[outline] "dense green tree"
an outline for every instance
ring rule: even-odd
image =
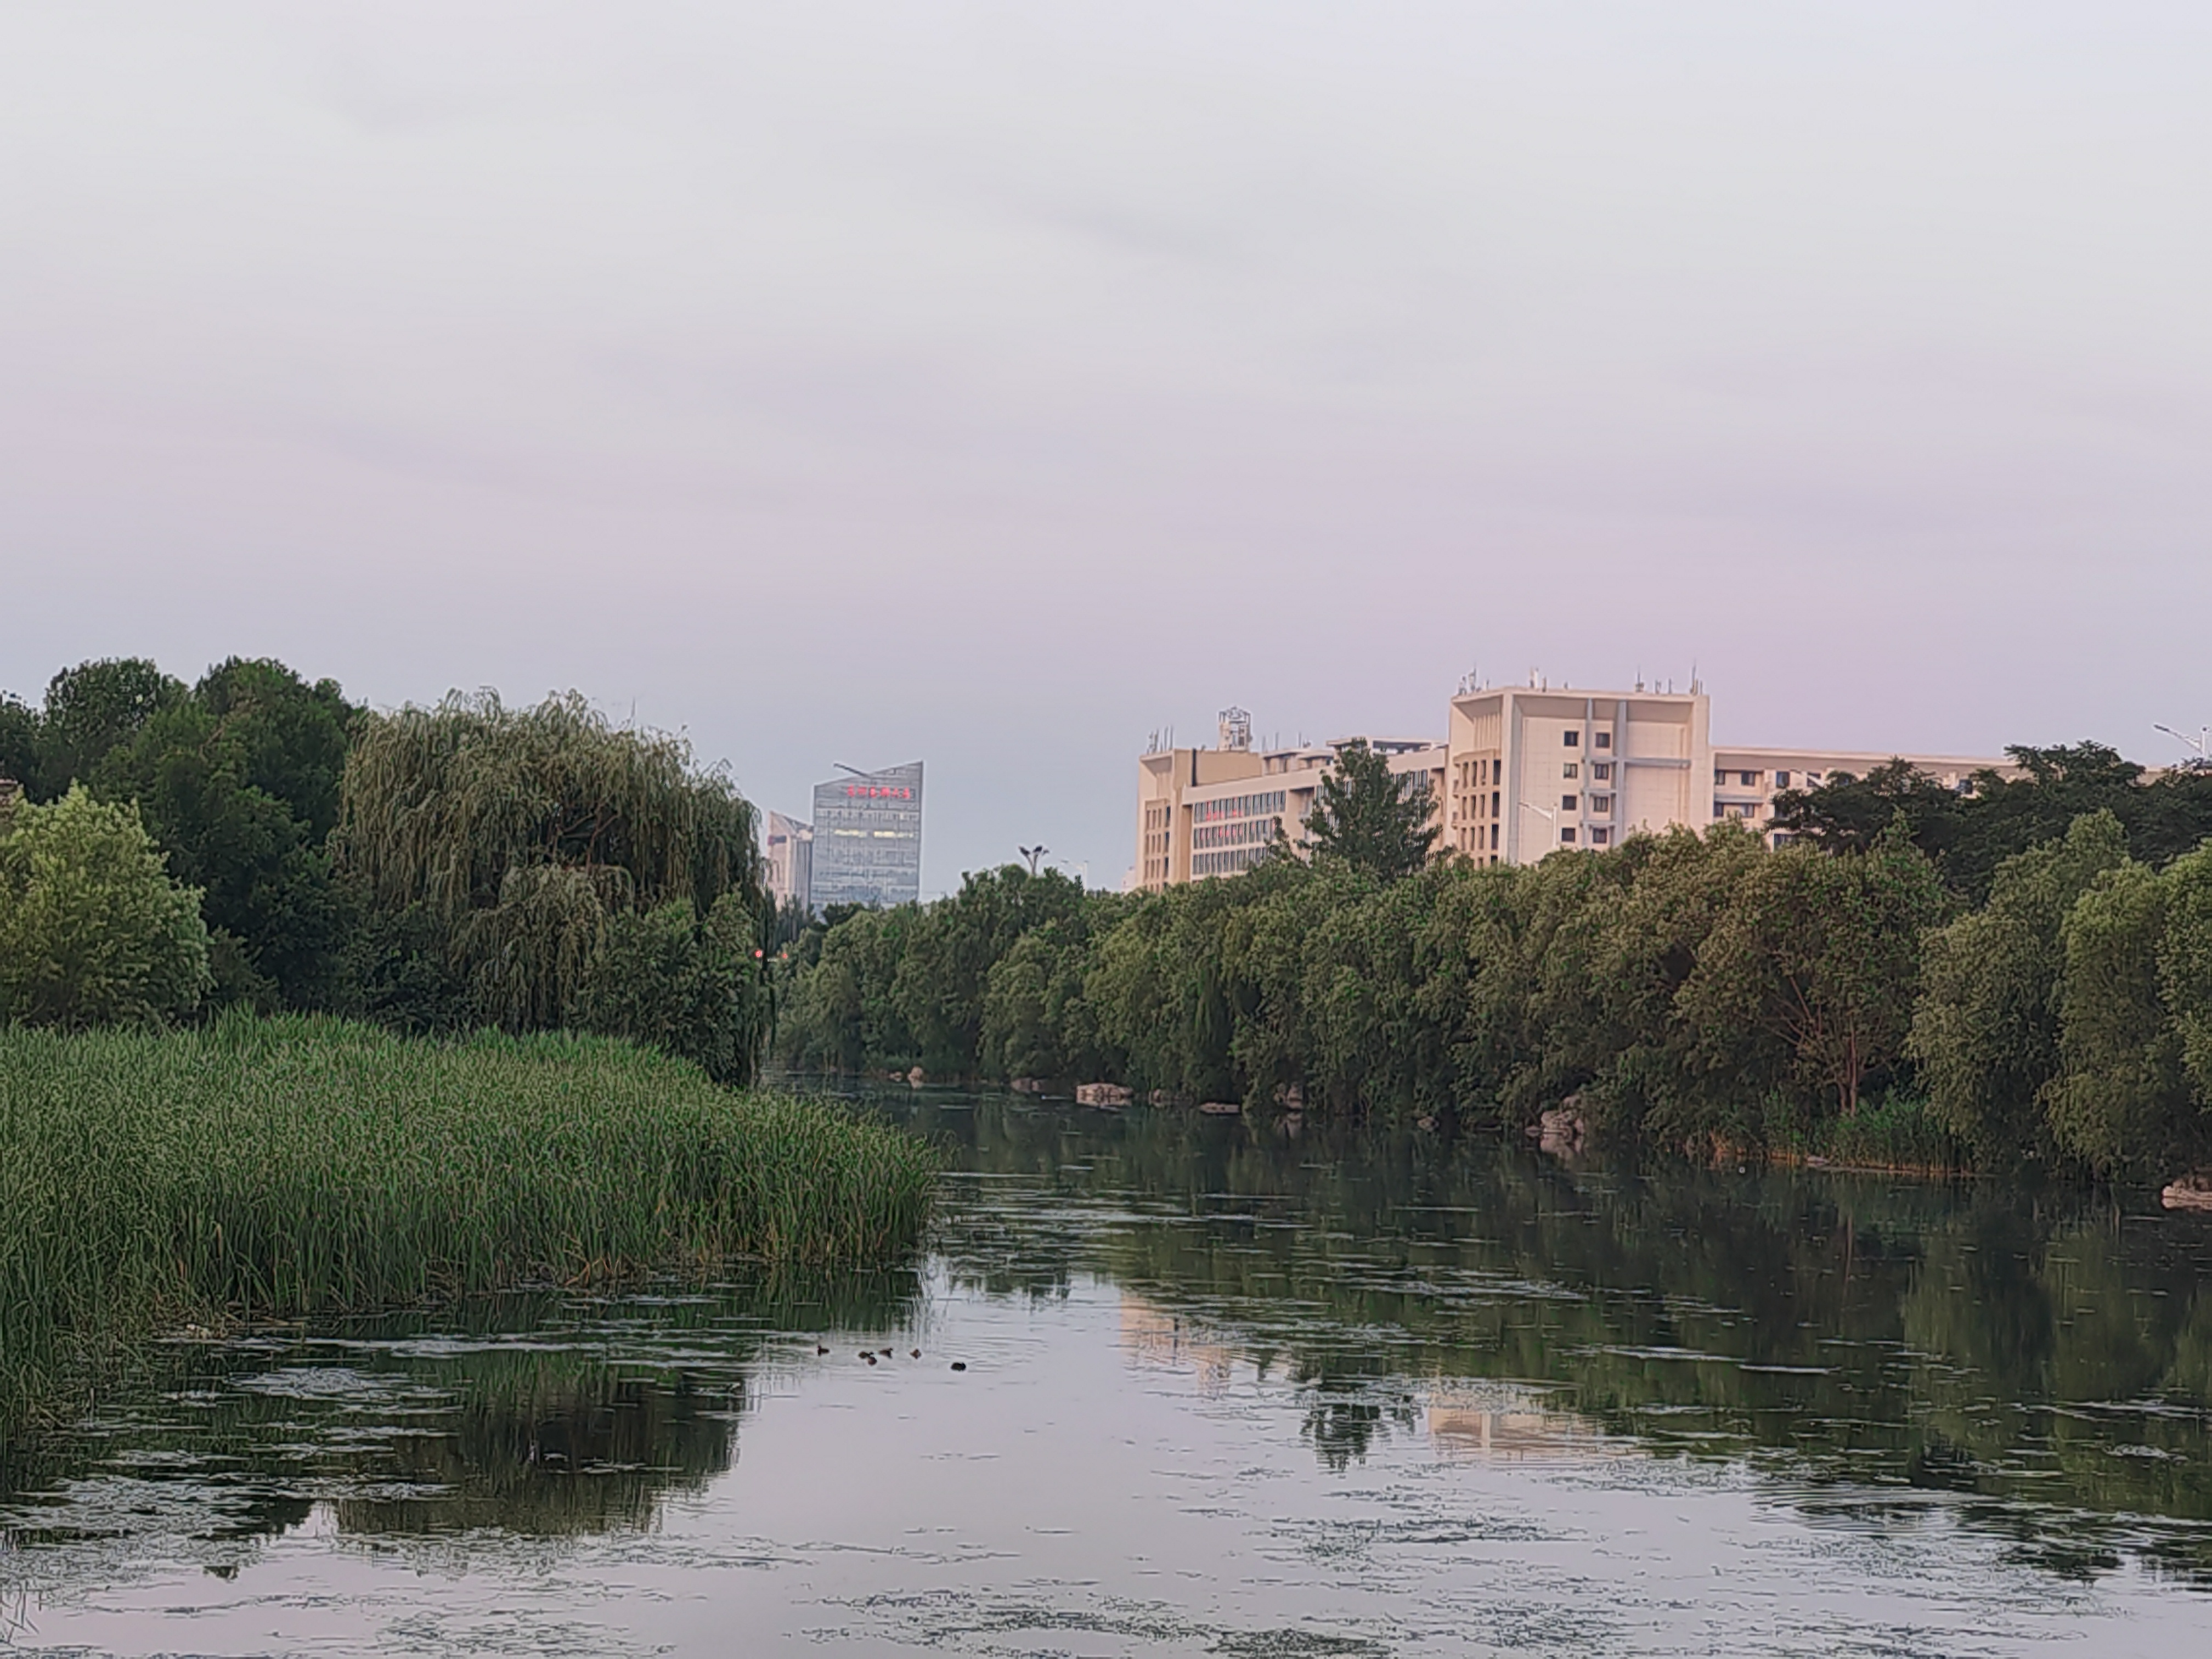
[[[1772,828],[1829,853],[1867,852],[1894,822],[1902,821],[1912,844],[1932,859],[1941,860],[1960,840],[1966,803],[1959,794],[1899,758],[1871,768],[1863,776],[1838,772],[1818,787],[1783,791],[1774,800]]]
[[[1737,1143],[1756,1139],[1759,1091],[1772,1068],[1742,1052],[1765,1041],[1750,1023],[1732,1030],[1685,1018],[1685,1000],[1714,934],[1741,902],[1745,883],[1771,856],[1755,832],[1723,823],[1700,836],[1680,830],[1659,837],[1633,837],[1616,855],[1555,858],[1537,867],[1557,890],[1548,897],[1542,954],[1532,967],[1538,988],[1531,1008],[1541,1068],[1522,1073],[1509,1097],[1524,1113],[1571,1091],[1605,1121],[1634,1126],[1669,1142],[1718,1135]]]
[[[1339,860],[1384,881],[1413,874],[1426,865],[1433,851],[1437,831],[1431,819],[1436,807],[1424,774],[1405,781],[1389,769],[1388,755],[1359,738],[1337,746],[1335,761],[1318,787],[1307,827],[1316,859]]]
[[[2212,1110],[2212,843],[2169,866],[2166,872],[2166,932],[2160,948],[2160,965],[2163,992],[2181,1041],[2184,1059],[2200,1110]]]
[[[778,1044],[786,1061],[797,1066],[847,1072],[891,1068],[904,1070],[917,1062],[918,1045],[892,993],[909,935],[919,921],[920,906],[904,905],[888,909],[845,906],[799,944],[799,969],[779,1019]]]
[[[362,719],[345,764],[333,848],[368,905],[432,944],[444,971],[466,981],[471,1020],[526,1030],[569,1022],[617,917],[682,902],[702,926],[726,895],[757,917],[762,906],[752,809],[721,775],[698,773],[681,738],[616,727],[576,695],[512,711],[488,693]],[[398,933],[385,963],[401,979],[427,980]],[[366,988],[370,1001],[395,994],[390,981]]]
[[[1099,894],[1023,933],[988,971],[984,992],[980,1071],[986,1076],[1006,1079],[1032,1077],[1086,1081],[1119,1073],[1121,1068],[1099,1030],[1096,1011],[1085,994],[1085,980],[1097,933],[1115,924],[1127,907],[1119,895]]]
[[[1080,884],[1055,871],[1032,875],[1022,866],[1009,865],[990,871],[966,874],[958,892],[918,912],[907,934],[907,945],[890,991],[916,1046],[920,1062],[930,1073],[973,1076],[981,1064],[988,976],[993,968],[1024,936],[1048,924],[1079,915],[1085,899]]]
[[[1976,775],[1967,793],[1955,793],[1898,760],[1858,778],[1838,773],[1818,788],[1785,792],[1777,799],[1774,827],[1828,851],[1865,850],[1894,818],[1902,822],[1914,845],[1936,861],[1947,885],[1977,904],[1990,894],[1998,869],[2007,859],[2061,838],[2076,818],[2109,811],[2125,831],[2133,854],[2158,867],[2212,836],[2212,773],[2179,769],[2148,779],[2143,769],[2104,744],[2085,742],[2069,745],[2012,747],[2007,750],[2023,775],[2010,779],[1990,771]]]
[[[191,1013],[210,984],[208,937],[195,891],[172,879],[133,806],[100,801],[78,785],[56,802],[18,804],[0,826],[0,1022],[81,1028],[106,1024],[165,1022]]]
[[[0,692],[0,780],[15,784],[20,789],[27,789],[39,781],[43,763],[43,721],[40,712],[10,693]]]
[[[151,719],[186,700],[184,683],[162,672],[155,663],[143,658],[92,660],[57,672],[46,690],[35,775],[21,780],[35,799],[58,798],[76,781],[92,781],[97,767],[119,745],[129,744]]]
[[[2112,811],[2103,811],[2075,820],[2063,840],[2015,854],[1998,866],[1989,902],[1932,933],[1927,940],[1923,988],[1908,1048],[1935,1117],[1968,1144],[1984,1167],[2001,1167],[2043,1154],[2051,1141],[2038,1105],[2043,1091],[2060,1073],[2060,991],[2065,971],[2064,926],[2069,913],[2098,877],[2126,861],[2126,836]]]
[[[210,670],[187,696],[149,714],[127,742],[112,746],[91,773],[94,787],[106,797],[135,800],[179,877],[203,890],[204,915],[216,938],[219,991],[223,1000],[296,1007],[327,1006],[336,997],[336,971],[349,916],[324,843],[337,818],[338,787],[354,710],[332,681],[309,684],[279,663],[234,659]]]
[[[2101,873],[2069,913],[2063,928],[2065,965],[2060,989],[2062,1073],[2043,1090],[2044,1109],[2061,1148],[2101,1171],[2154,1176],[2200,1151],[2201,1120],[2193,1108],[2182,1037],[2166,1000],[2160,969],[2171,890],[2158,873],[2132,860]]]
[[[768,988],[756,966],[757,917],[744,896],[725,891],[702,920],[687,901],[675,901],[647,912],[619,913],[608,922],[603,943],[585,973],[576,1001],[574,1023],[583,1029],[641,1042],[696,1062],[718,1081],[736,1086],[751,1083],[766,1037],[770,1012]]]
[[[1756,1097],[1779,1086],[1830,1093],[1844,1117],[1856,1114],[1868,1078],[1896,1064],[1911,1027],[1923,934],[1942,917],[1942,895],[1931,864],[1913,848],[1899,825],[1863,854],[1828,858],[1808,848],[1789,847],[1751,864],[1705,944],[1680,1001],[1703,1054],[1737,1090]]]
[[[930,905],[836,911],[795,950],[798,972],[780,1024],[779,1048],[791,1061],[848,1070],[922,1067],[933,1076],[1062,1075],[1096,1061],[1095,1033],[1060,1029],[1058,1023],[1079,985],[1093,916],[1111,903],[1063,874],[1010,865],[964,876],[959,891]]]
[[[347,921],[323,846],[336,817],[337,785],[353,711],[331,681],[311,685],[278,663],[234,659],[213,668],[190,690],[149,662],[132,659],[85,663],[54,676],[41,711],[0,699],[0,775],[19,775],[33,799],[53,799],[76,781],[106,799],[134,801],[178,878],[199,890],[212,937],[219,1000],[313,1007],[331,1000],[336,959]]]

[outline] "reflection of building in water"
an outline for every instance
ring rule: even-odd
[[[1621,1443],[1605,1435],[1588,1419],[1550,1407],[1540,1395],[1525,1391],[1502,1391],[1480,1396],[1432,1397],[1427,1409],[1428,1429],[1438,1450],[1448,1455],[1508,1460],[1585,1460],[1623,1455],[1626,1449]]]
[[[1237,1356],[1233,1349],[1206,1339],[1187,1318],[1169,1312],[1125,1290],[1120,1305],[1121,1345],[1140,1363],[1174,1369],[1195,1370],[1202,1386],[1211,1390],[1227,1386]]]

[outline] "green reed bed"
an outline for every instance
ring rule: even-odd
[[[228,1019],[204,1032],[74,1034],[0,1030],[0,1443],[89,1358],[167,1326],[234,1316],[281,1317],[360,1310],[542,1281],[579,1282],[667,1269],[705,1269],[737,1255],[821,1265],[883,1260],[915,1244],[931,1205],[936,1160],[919,1140],[824,1103],[720,1089],[692,1066],[608,1040],[559,1036],[418,1042],[340,1021]]]

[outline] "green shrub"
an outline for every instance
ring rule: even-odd
[[[191,1012],[211,984],[209,933],[200,915],[198,892],[171,880],[133,805],[105,803],[74,785],[62,799],[47,805],[17,803],[0,832],[0,1022],[81,1029],[110,1023],[158,1024]]]
[[[720,1083],[742,1085],[751,1081],[767,1026],[768,998],[756,959],[756,919],[749,904],[736,893],[725,893],[701,923],[689,902],[674,902],[646,913],[613,917],[584,981],[578,1001],[576,1024],[586,1030],[642,1042],[697,1064]]]

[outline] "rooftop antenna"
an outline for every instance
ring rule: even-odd
[[[1018,847],[1018,851],[1028,861],[1030,875],[1034,878],[1037,875],[1040,860],[1051,849],[1041,843],[1033,847]]]
[[[2203,728],[2198,735],[2193,737],[2160,723],[2154,722],[2154,729],[2175,738],[2185,745],[2196,750],[2196,760],[2184,763],[2186,769],[2199,770],[2212,767],[2212,726]]]

